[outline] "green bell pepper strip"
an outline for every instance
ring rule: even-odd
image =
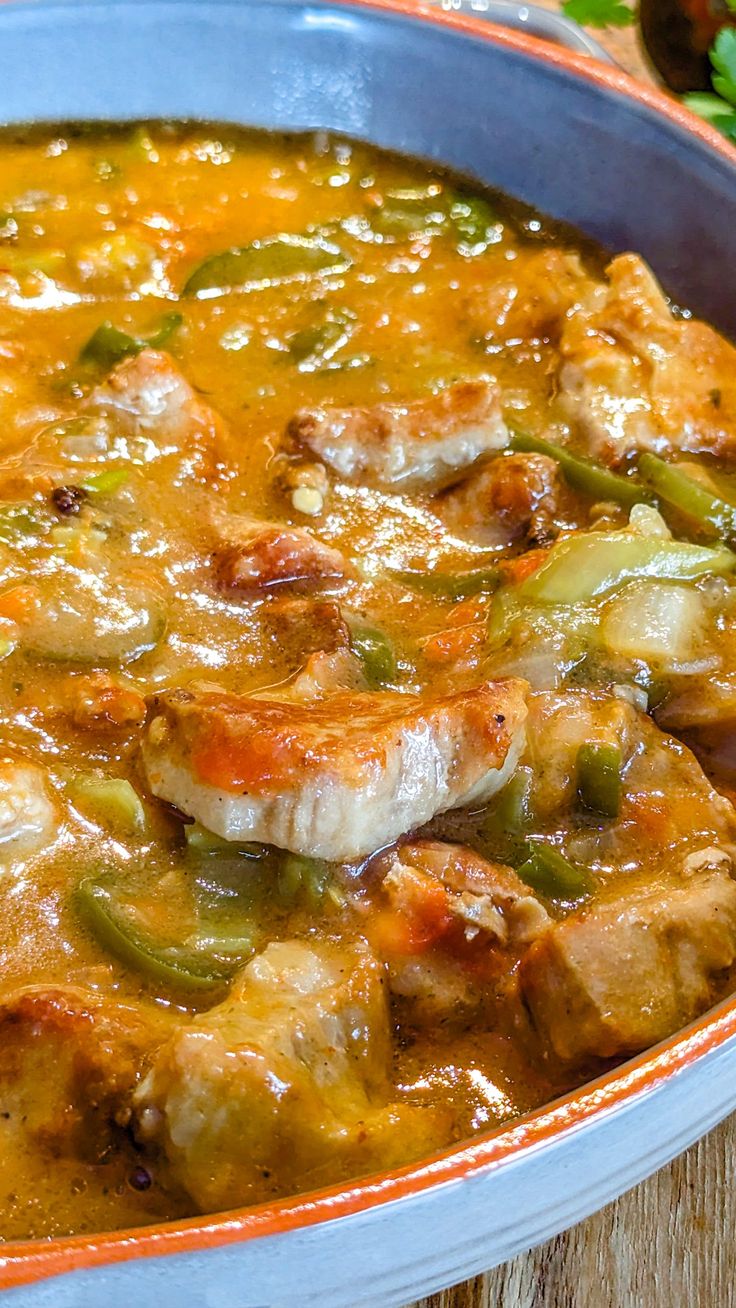
[[[317,371],[333,358],[334,354],[348,342],[352,333],[355,321],[355,315],[348,311],[337,309],[329,309],[321,322],[317,322],[294,333],[288,340],[288,352],[293,361],[304,371]]]
[[[502,790],[493,809],[493,817],[496,825],[507,835],[518,836],[528,831],[533,821],[532,804],[533,773],[531,768],[524,766],[518,768],[513,776]]]
[[[204,859],[226,857],[242,857],[250,859],[260,860],[264,858],[268,847],[256,842],[235,842],[219,837],[197,822],[185,824],[184,835],[187,851],[195,857]]]
[[[286,904],[290,904],[299,899],[304,900],[310,909],[317,909],[321,904],[327,891],[331,873],[330,865],[325,861],[294,854],[286,854],[283,859],[278,871],[277,883],[279,898]]]
[[[736,505],[729,504],[676,466],[667,463],[653,454],[646,453],[641,456],[638,466],[639,475],[663,502],[698,522],[702,526],[712,529],[713,533],[729,544],[736,544]]]
[[[246,246],[233,248],[208,257],[192,271],[182,290],[184,296],[211,297],[238,291],[254,290],[297,280],[304,281],[318,276],[344,273],[351,265],[352,259],[337,246],[320,235],[299,235],[281,234],[262,240],[256,240]]]
[[[254,953],[252,940],[243,937],[236,941],[222,939],[223,952],[233,955],[225,961],[219,952],[217,939],[209,939],[198,949],[175,945],[164,945],[138,927],[120,905],[113,891],[104,881],[87,878],[81,882],[74,894],[73,901],[77,913],[101,946],[118,957],[122,962],[151,979],[182,990],[204,991],[222,988]]]
[[[379,628],[351,618],[348,622],[351,648],[360,660],[366,680],[370,689],[377,690],[396,681],[397,664],[394,650],[386,634]]]
[[[109,828],[125,836],[140,834],[146,830],[146,813],[142,800],[128,779],[99,776],[94,773],[80,773],[70,780],[67,789],[73,803],[85,817],[98,824]]]
[[[622,786],[621,770],[622,766],[621,752],[618,746],[603,742],[590,742],[581,745],[578,751],[576,763],[577,793],[583,806],[591,812],[610,819],[618,816],[620,809]]]
[[[590,898],[595,891],[595,882],[588,870],[571,863],[552,846],[541,844],[529,845],[529,857],[517,869],[517,874],[522,881],[542,897],[556,904],[579,904]]]
[[[129,480],[129,470],[125,468],[109,468],[98,473],[90,474],[80,480],[81,487],[91,495],[109,495],[121,488]]]
[[[736,566],[736,555],[724,546],[714,548],[626,531],[575,534],[554,544],[546,562],[520,585],[517,593],[522,599],[536,602],[566,605],[587,602],[634,579],[651,578],[662,580],[693,580],[706,575],[722,575],[733,571]]]
[[[456,600],[470,597],[495,590],[500,582],[501,576],[498,567],[494,566],[453,573],[447,573],[438,571],[425,573],[411,570],[390,570],[389,575],[395,580],[415,590],[441,598]]]
[[[81,350],[79,357],[81,363],[95,365],[107,371],[124,358],[137,356],[144,348],[162,348],[183,322],[183,316],[175,311],[164,316],[158,329],[149,338],[137,338],[116,327],[108,320],[104,321],[95,331]]]
[[[573,454],[565,448],[528,434],[516,432],[512,435],[510,446],[514,451],[538,453],[553,459],[559,464],[565,479],[571,487],[598,501],[612,501],[631,509],[635,503],[652,502],[651,490],[631,479],[614,473],[603,467]]]

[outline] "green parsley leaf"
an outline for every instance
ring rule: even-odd
[[[565,0],[562,6],[564,14],[572,20],[585,25],[596,27],[624,27],[632,24],[635,20],[635,11],[623,0]]]
[[[732,105],[736,105],[736,29],[728,27],[721,29],[709,53],[711,63],[715,71],[712,77],[712,82],[715,92]]]
[[[712,77],[714,93],[692,93],[683,98],[686,106],[717,129],[731,141],[736,142],[736,29],[728,27],[721,29],[709,52],[709,57],[714,70]],[[736,0],[728,0],[730,8],[736,10]]]
[[[732,139],[736,139],[736,109],[719,96],[711,93],[699,92],[686,95],[683,99],[685,105],[699,116]]]

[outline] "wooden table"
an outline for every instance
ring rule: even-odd
[[[421,1302],[417,1308],[733,1308],[736,1302],[736,1188],[732,1182],[732,1160],[736,1152],[736,1115],[668,1167],[585,1222],[544,1245],[472,1281]],[[653,80],[632,28],[609,33],[594,33],[622,66],[637,76]],[[557,0],[535,0],[549,9],[560,9]]]
[[[585,1222],[544,1245],[476,1279],[424,1301],[416,1308],[731,1308],[736,1302],[736,1188],[733,1184],[732,1160],[736,1151],[736,1115],[669,1166]]]

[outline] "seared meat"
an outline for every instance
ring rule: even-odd
[[[276,592],[262,611],[263,620],[277,645],[299,664],[311,653],[348,648],[350,642],[350,632],[339,605],[335,600],[316,597],[297,597]]]
[[[460,485],[437,499],[437,511],[448,528],[457,535],[486,546],[510,545],[522,537],[534,545],[548,542],[555,534],[554,521],[560,487],[559,468],[555,461],[543,455],[518,453],[497,458],[470,476]]]
[[[736,960],[736,886],[723,866],[736,839],[736,815],[730,802],[715,793],[689,749],[666,735],[626,700],[580,692],[531,696],[527,754],[534,776],[531,804],[537,820],[564,831],[568,813],[575,824],[565,851],[574,862],[593,868],[602,883],[597,900],[544,932],[521,961],[521,987],[535,1024],[557,1058],[582,1065],[594,1057],[607,1058],[643,1049],[695,1016],[715,996],[722,972]],[[619,749],[623,779],[619,815],[613,820],[582,827],[576,822],[576,761],[581,744],[605,743]],[[646,884],[638,876],[632,888],[622,887],[620,877],[645,868]]]
[[[238,985],[223,1004],[180,1028],[155,1058],[153,1068],[135,1095],[140,1140],[156,1142],[164,1149],[175,1177],[204,1211],[212,1211],[324,1183],[389,1163],[392,1138],[402,1158],[431,1147],[439,1122],[448,1129],[442,1113],[390,1104],[390,1032],[383,970],[366,948],[292,941],[272,944],[246,968]]]
[[[709,866],[686,873],[676,884],[661,884],[594,907],[552,927],[530,948],[521,965],[521,989],[537,1030],[558,1058],[571,1063],[630,1054],[666,1037],[706,1008],[716,998],[716,983],[736,959],[736,884],[726,870]]]
[[[546,909],[509,867],[490,862],[463,845],[421,839],[404,844],[377,862],[387,868],[380,886],[388,911],[371,902],[365,928],[378,954],[388,962],[391,994],[400,1002],[400,1017],[413,1025],[462,1024],[471,1019],[488,1029],[499,1021],[509,989],[508,979],[520,952],[544,931],[550,920]]]
[[[139,1078],[146,1054],[162,1040],[169,1024],[158,1010],[111,1002],[84,988],[35,986],[10,994],[0,1005],[0,1037],[3,1053],[0,1075],[0,1111],[11,1137],[4,1135],[4,1149],[21,1148],[29,1136],[58,1153],[74,1153],[90,1162],[102,1157],[109,1146],[113,1125],[126,1125],[130,1111],[130,1095]]]
[[[729,801],[716,793],[692,753],[682,743],[660,731],[647,715],[635,709],[629,701],[611,695],[569,691],[560,694],[544,693],[530,696],[525,759],[533,768],[533,809],[540,820],[554,822],[576,806],[576,759],[581,746],[588,743],[609,744],[620,750],[623,780],[620,816],[603,830],[581,828],[575,835],[575,851],[585,860],[609,862],[625,867],[644,862],[652,872],[658,866],[670,871],[674,851],[684,851],[696,845],[736,843],[736,815]]]
[[[318,651],[311,654],[303,668],[285,690],[289,697],[306,702],[313,699],[320,699],[338,691],[362,692],[368,690],[368,686],[360,659],[350,648],[341,648],[330,651]]]
[[[338,409],[329,407],[301,410],[290,423],[287,435],[294,447],[309,451],[345,480],[360,482],[365,481],[387,489],[411,490],[436,488],[454,479],[482,457],[507,446],[509,435],[502,417],[499,390],[492,384],[480,381],[459,383],[425,399],[405,404],[381,403],[369,408]]]
[[[168,354],[145,348],[141,353],[120,363],[103,383],[94,389],[88,399],[86,408],[105,416],[119,434],[136,443],[135,453],[143,463],[168,456],[175,457],[178,465],[174,474],[175,483],[192,477],[213,476],[216,469],[219,442],[222,436],[222,422],[212,409],[201,401]]]
[[[514,257],[504,262],[503,272],[488,283],[478,285],[465,302],[464,314],[474,333],[480,340],[491,344],[547,340],[557,341],[567,316],[589,295],[593,283],[587,275],[577,254],[553,247],[547,249],[514,252]]]
[[[0,864],[27,857],[52,843],[57,833],[58,819],[56,808],[51,798],[44,774],[36,765],[9,757],[2,757],[0,761]]]
[[[216,576],[221,587],[243,593],[265,591],[278,587],[302,590],[321,586],[328,582],[339,580],[350,572],[347,562],[340,552],[316,538],[307,529],[231,515],[217,520],[219,541],[213,559]]]
[[[68,677],[57,702],[58,711],[65,713],[74,725],[84,729],[104,731],[114,731],[141,724],[145,720],[146,710],[145,700],[136,690],[126,685],[118,678],[102,671]]]
[[[636,255],[628,254],[616,258],[607,269],[608,283],[597,287],[583,307],[568,319],[560,344],[563,363],[560,374],[561,396],[568,413],[586,435],[593,456],[610,464],[620,463],[632,450],[680,450],[732,457],[736,446],[736,350],[712,328],[697,320],[673,318],[662,291],[647,266]]]
[[[386,692],[358,694],[342,692],[309,704],[191,689],[170,691],[156,698],[143,752],[150,788],[224,838],[262,840],[293,851],[337,861],[364,856],[448,808],[487,797],[500,787],[514,766],[524,739],[524,683],[506,680],[436,699]]]
[[[411,917],[415,906],[421,911],[422,899],[439,887],[443,900],[444,925],[447,929],[459,923],[467,936],[472,939],[482,932],[493,942],[503,946],[525,944],[536,938],[550,921],[546,909],[509,867],[489,861],[465,846],[430,840],[418,840],[400,846],[390,857],[391,861],[383,885],[393,905]]]

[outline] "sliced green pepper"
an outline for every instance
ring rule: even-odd
[[[279,897],[285,904],[291,904],[298,899],[302,899],[310,909],[317,909],[322,902],[327,891],[331,875],[330,865],[325,861],[294,854],[285,854],[277,873],[277,881]]]
[[[329,309],[321,322],[297,331],[290,337],[288,346],[289,354],[301,371],[320,371],[344,345],[350,340],[356,315],[339,309]]]
[[[736,506],[722,499],[676,466],[665,462],[653,454],[646,453],[641,456],[638,466],[639,474],[647,485],[651,487],[662,501],[698,522],[703,527],[712,529],[713,533],[729,544],[736,544]]]
[[[693,580],[705,575],[720,575],[732,572],[736,564],[736,555],[725,547],[711,548],[655,536],[646,536],[627,531],[595,532],[573,535],[554,544],[546,563],[520,585],[518,592],[521,598],[537,602],[567,605],[589,601],[633,579],[652,578],[663,580]]]
[[[351,647],[360,660],[366,680],[370,689],[375,690],[380,689],[396,680],[397,672],[397,663],[393,648],[385,632],[379,628],[354,619],[348,619]]]
[[[469,258],[483,253],[489,245],[497,243],[502,234],[502,227],[488,201],[482,197],[463,194],[451,191],[438,191],[434,185],[427,188],[406,188],[387,191],[383,205],[378,209],[371,210],[369,216],[371,227],[382,236],[399,240],[424,235],[434,236],[446,232],[454,236],[458,252]]]
[[[388,574],[401,583],[421,592],[447,599],[460,599],[495,590],[500,581],[500,572],[496,566],[492,566],[455,573],[433,572],[422,572],[407,570],[390,570]]]
[[[80,352],[79,358],[81,363],[92,363],[108,370],[123,358],[138,354],[142,348],[142,344],[126,332],[114,326],[111,321],[105,320],[93,333]]]
[[[237,291],[253,290],[296,280],[306,280],[319,276],[345,272],[351,266],[351,259],[339,247],[320,236],[305,236],[282,234],[210,256],[193,270],[183,288],[182,295],[211,297]]]
[[[517,769],[513,776],[502,790],[494,809],[494,817],[501,830],[508,835],[517,836],[527,832],[533,821],[532,801],[533,773],[531,768],[523,766]]]
[[[93,333],[80,352],[80,362],[97,366],[107,371],[124,358],[136,356],[146,347],[162,348],[183,322],[181,313],[173,312],[164,316],[158,329],[149,338],[137,338],[116,327],[107,319]]]
[[[10,545],[21,545],[24,549],[32,538],[41,538],[49,533],[53,519],[34,504],[15,503],[0,505],[0,542]]]
[[[101,945],[130,967],[155,980],[180,989],[194,991],[211,990],[223,987],[254,952],[253,940],[248,936],[213,938],[202,938],[198,948],[163,944],[137,926],[122,906],[106,881],[89,878],[82,881],[74,894],[74,905],[79,915]]]
[[[445,197],[431,188],[410,188],[389,190],[380,208],[372,208],[369,213],[371,228],[382,236],[399,239],[423,235],[436,235],[449,224]]]
[[[515,451],[541,454],[553,459],[558,463],[567,482],[575,489],[598,501],[612,501],[629,508],[637,503],[651,502],[652,497],[650,491],[630,478],[618,475],[599,465],[575,455],[566,449],[529,434],[517,432],[513,434],[510,444]]]
[[[589,899],[595,891],[595,883],[588,870],[571,863],[557,850],[549,845],[535,843],[530,849],[530,855],[517,870],[519,878],[542,897],[556,904],[577,904]]]
[[[188,851],[199,858],[220,858],[224,856],[241,856],[251,859],[262,859],[267,851],[265,846],[255,842],[236,842],[225,840],[198,823],[193,821],[184,827],[184,836]]]
[[[592,812],[607,818],[616,818],[620,810],[622,783],[621,771],[622,765],[621,751],[618,746],[603,742],[590,742],[581,745],[578,751],[576,764],[577,792],[583,806]]]
[[[140,797],[130,782],[123,778],[112,778],[93,773],[78,774],[69,784],[68,790],[74,804],[84,816],[125,836],[142,834],[146,827],[146,812]]]
[[[121,488],[127,481],[129,477],[129,471],[124,468],[110,468],[95,474],[91,474],[81,479],[80,484],[85,491],[92,495],[109,495]]]
[[[497,244],[503,235],[503,228],[488,201],[481,197],[458,194],[453,197],[450,206],[450,219],[455,233],[458,252],[466,257],[474,257],[484,252],[490,245]]]

